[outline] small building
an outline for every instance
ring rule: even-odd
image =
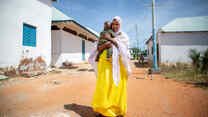
[[[52,2],[56,0],[3,0],[0,4],[0,9],[1,13],[0,24],[1,28],[0,29],[0,67],[15,66],[17,66],[19,63],[24,57],[33,58],[40,56],[44,59],[48,66],[49,64],[50,66],[51,58],[51,30],[52,12],[51,7],[52,9]]]
[[[161,63],[173,63],[180,62],[187,63],[191,61],[192,60],[188,57],[190,49],[195,49],[201,52],[202,54],[208,47],[208,16],[202,16],[198,17],[193,17],[177,18],[158,30],[157,35],[157,48],[158,62]],[[146,42],[148,53],[149,58],[152,60],[153,56],[153,44],[152,37],[150,37],[150,39]]]
[[[70,62],[76,63],[83,62],[87,60],[89,56],[89,54],[93,46],[93,41],[94,43],[97,39],[98,41],[98,35],[96,32],[89,28],[83,26],[74,20],[63,13],[59,10],[53,7],[52,26],[52,30],[51,34],[52,40],[52,65],[57,66],[61,66],[63,62],[67,61]]]
[[[34,59],[40,57],[46,62],[47,66],[54,65],[60,65],[63,61],[80,62],[84,61],[88,59],[90,49],[94,41],[98,40],[98,34],[91,29],[83,26],[74,20],[52,6],[52,2],[54,2],[57,0],[2,0],[0,6],[1,15],[0,22],[0,59],[0,67],[5,67],[12,66],[17,67],[21,61],[25,58],[32,58]]]

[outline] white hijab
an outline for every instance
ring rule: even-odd
[[[120,28],[118,32],[115,33],[121,33],[122,34],[113,39],[115,39],[118,45],[118,48],[113,45],[112,47],[113,51],[112,60],[112,66],[113,76],[113,80],[116,86],[118,86],[120,81],[120,67],[119,56],[121,56],[122,63],[126,69],[128,73],[128,75],[130,74],[131,70],[129,62],[130,58],[129,47],[129,42],[127,34],[121,31],[121,26],[122,22],[121,18],[118,16],[117,16],[113,18],[113,20],[117,20],[119,22],[120,26]],[[88,59],[89,63],[91,63],[93,67],[96,74],[97,76],[97,61],[96,63],[95,59],[98,53],[97,48],[97,42],[96,42],[94,47]]]

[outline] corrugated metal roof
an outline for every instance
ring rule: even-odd
[[[193,17],[177,18],[175,19],[163,27],[161,29],[162,32],[186,32],[201,31],[208,31],[208,16],[199,16],[197,17]]]
[[[68,20],[72,20],[72,18],[68,16],[59,10],[54,7],[52,7],[52,21],[61,21]]]

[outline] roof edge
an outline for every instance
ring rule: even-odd
[[[77,22],[73,20],[55,20],[51,22],[72,22],[76,24],[80,27],[86,30],[90,33],[98,38],[100,37],[88,29]]]

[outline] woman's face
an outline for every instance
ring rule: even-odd
[[[120,25],[118,21],[114,19],[112,23],[112,29],[114,32],[118,32],[120,28]]]

